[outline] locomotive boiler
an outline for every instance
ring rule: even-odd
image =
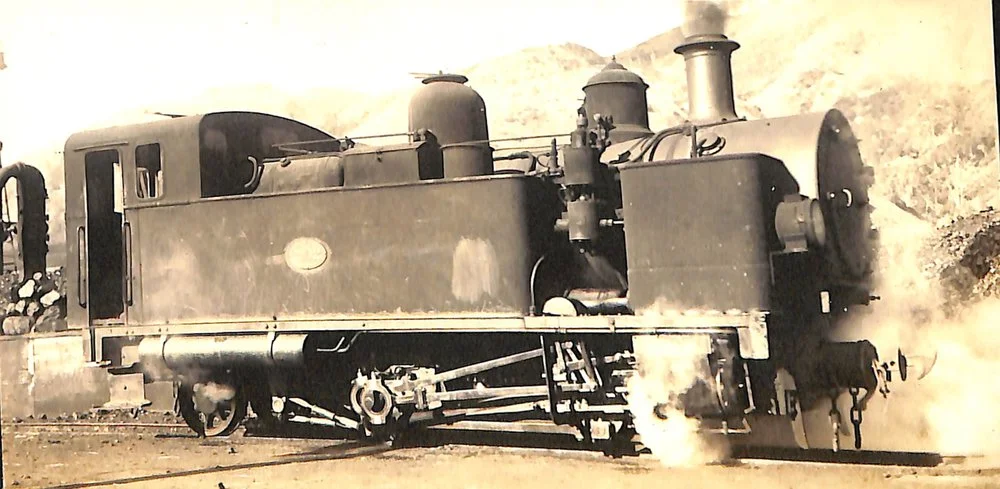
[[[419,428],[559,433],[609,447],[636,438],[635,417],[677,415],[696,418],[703,430],[747,438],[776,425],[799,425],[798,446],[838,445],[839,419],[817,423],[799,413],[821,413],[824,421],[842,392],[851,393],[854,446],[861,448],[859,412],[896,372],[906,379],[906,357],[880,358],[870,341],[829,342],[828,333],[850,310],[870,303],[877,236],[869,222],[871,169],[863,164],[849,121],[838,111],[752,121],[735,114],[730,57],[739,45],[720,34],[691,35],[675,50],[686,62],[690,117],[674,127],[656,131],[649,128],[646,82],[614,60],[588,81],[566,145],[552,140],[547,149],[500,155],[488,128],[485,102],[460,74],[428,76],[411,100],[405,143],[365,145],[285,118],[250,112],[213,113],[78,133],[65,146],[68,321],[85,335],[87,360],[104,364],[115,377],[176,380],[180,411],[192,429],[208,437],[230,434],[251,410],[264,424],[293,423],[331,426],[369,437],[392,437]],[[634,412],[633,380],[665,384],[661,370],[680,372],[693,372],[645,412]],[[693,349],[684,357],[671,354],[681,342]]]

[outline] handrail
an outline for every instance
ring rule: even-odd
[[[81,307],[86,307],[89,299],[88,274],[88,255],[86,235],[86,227],[82,225],[77,227],[78,265],[78,302]]]

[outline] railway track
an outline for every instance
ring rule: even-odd
[[[162,473],[118,478],[104,480],[49,486],[49,489],[75,489],[93,487],[102,487],[123,484],[146,483],[158,480],[179,478],[233,471],[331,460],[346,459],[383,453],[393,449],[390,444],[363,445],[359,444],[348,444],[348,446],[340,446],[325,450],[326,453],[309,453],[290,455],[276,460],[242,463],[238,463],[166,473]]]
[[[64,421],[28,421],[15,423],[3,423],[3,432],[9,432],[27,434],[35,433],[39,434],[46,433],[71,433],[75,435],[108,435],[134,433],[153,433],[182,434],[190,432],[190,428],[181,423],[132,422]]]
[[[60,489],[102,487],[131,484],[141,487],[157,481],[169,485],[188,480],[201,480],[219,473],[219,481],[231,479],[248,470],[351,459],[363,460],[371,456],[388,463],[399,458],[404,466],[431,457],[454,455],[461,458],[479,454],[511,454],[526,459],[543,458],[588,463],[632,473],[659,469],[659,460],[647,452],[623,459],[612,459],[592,450],[585,450],[561,437],[522,434],[484,437],[482,433],[455,430],[418,432],[396,444],[349,441],[320,446],[299,438],[241,429],[230,438],[211,438],[193,442],[204,450],[204,446],[233,447],[255,459],[249,460],[234,454],[235,459],[217,458],[208,466],[188,468],[147,467],[134,472],[147,472],[133,475],[91,473],[84,481],[43,486]],[[780,473],[790,467],[803,467],[796,470],[813,470],[823,466],[850,464],[870,466],[866,470],[877,470],[877,466],[893,466],[895,472],[941,475],[976,473],[964,467],[965,457],[947,457],[923,453],[906,453],[800,450],[786,451],[736,448],[730,460],[712,465],[721,466],[763,468]],[[50,437],[73,436],[100,433],[111,433],[133,439],[134,435],[151,433],[153,437],[142,437],[140,444],[155,444],[160,438],[175,450],[188,442],[177,438],[195,438],[185,425],[178,423],[77,421],[36,421],[4,425],[5,434],[38,432]],[[1000,467],[978,471],[979,475],[1000,476]],[[290,470],[305,473],[315,470],[331,470],[329,466],[318,466],[314,469],[304,467]],[[260,448],[277,443],[267,450],[281,450],[278,454],[264,455]],[[324,438],[317,432],[315,438]]]
[[[968,460],[967,456],[948,456],[927,452],[895,452],[868,450],[845,450],[839,451],[815,449],[806,450],[759,447],[734,446],[731,455],[733,461],[809,462],[816,463],[918,467],[931,467],[960,464]],[[451,445],[491,447],[504,447],[529,450],[554,450],[561,453],[588,453],[596,450],[584,447],[563,433],[485,433],[475,430],[464,430],[460,426],[455,428],[422,430],[412,433],[402,442],[395,443],[398,448],[429,448]],[[3,423],[3,431],[49,433],[68,433],[84,435],[150,433],[160,437],[196,437],[186,424],[173,422],[57,421],[24,421],[16,423]],[[219,442],[253,443],[258,441],[311,438],[328,438],[333,434],[326,432],[290,430],[278,432],[267,432],[244,428],[231,438],[218,438]],[[632,455],[641,458],[653,457],[646,449]],[[315,460],[327,460],[321,456]],[[300,461],[313,460],[308,457]]]

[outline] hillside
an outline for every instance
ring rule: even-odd
[[[510,55],[487,60],[462,71],[470,80],[468,84],[479,92],[486,102],[490,136],[496,138],[549,133],[569,133],[574,127],[576,112],[583,98],[582,87],[586,80],[606,64],[607,60],[588,48],[573,43],[527,49]],[[415,80],[412,87],[382,97],[375,101],[359,123],[349,131],[353,134],[372,134],[397,133],[406,130],[409,99],[413,89],[420,85]]]

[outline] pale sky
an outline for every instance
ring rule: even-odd
[[[678,25],[682,10],[676,0],[509,0],[502,2],[430,0],[248,0],[174,0],[170,1],[110,0],[0,0],[0,47],[9,68],[0,71],[0,139],[4,144],[3,161],[12,163],[112,114],[230,84],[269,83],[286,91],[325,86],[381,91],[413,81],[407,72],[459,71],[484,59],[530,47],[575,41],[606,56],[627,48]]]

